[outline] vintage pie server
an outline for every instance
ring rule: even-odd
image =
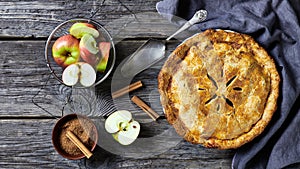
[[[121,68],[121,72],[124,77],[132,77],[144,70],[150,67],[156,63],[160,60],[165,56],[165,42],[158,40],[154,39],[150,39],[147,41],[141,46],[126,60],[124,64]],[[173,34],[166,39],[166,42],[181,32],[187,29],[193,25],[197,23],[201,22],[205,20],[207,16],[207,11],[205,10],[200,10],[195,13],[193,17],[188,21],[179,29]]]

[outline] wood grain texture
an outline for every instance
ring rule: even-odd
[[[4,117],[8,116],[13,117],[28,116],[32,117],[43,116],[50,116],[32,103],[32,99],[54,115],[59,117],[61,114],[61,110],[67,101],[67,97],[70,92],[70,88],[60,84],[51,74],[47,66],[43,55],[45,42],[32,40],[26,41],[0,41],[0,46],[3,47],[0,56],[0,65],[1,69],[0,76],[0,94],[2,97],[0,100],[0,116]],[[161,112],[161,107],[159,103],[159,98],[157,90],[157,82],[156,80],[159,69],[163,65],[163,60],[149,69],[136,76],[132,81],[142,80],[144,87],[129,94],[136,94],[149,104],[155,106],[154,110]],[[146,41],[129,40],[116,43],[117,57],[115,69],[116,69],[122,61],[125,58],[135,51],[135,50]],[[111,100],[111,80],[114,75],[113,72],[105,82],[97,86],[95,91],[100,95],[108,95]],[[168,48],[167,55],[173,50],[178,43],[169,43]],[[126,106],[127,102],[121,102],[127,97],[122,97],[117,100],[122,106]],[[133,105],[133,107],[135,112],[137,106]]]
[[[0,55],[0,65],[1,69],[0,78],[0,95],[2,96],[0,100],[0,104],[2,109],[0,111],[1,116],[8,116],[12,117],[17,115],[20,116],[44,116],[37,107],[32,104],[31,100],[37,93],[40,89],[44,85],[50,74],[43,55],[44,45],[44,41],[0,41],[0,44],[2,48]],[[52,93],[56,90],[50,90],[50,89],[55,87],[49,85],[45,87],[49,90],[46,90],[42,90],[40,94],[43,100],[42,104],[48,104],[47,109],[52,112],[59,110],[56,106],[58,106],[53,98],[59,97],[59,93]],[[51,81],[53,85],[60,85],[56,81],[52,80]]]
[[[71,162],[67,160],[60,157],[55,151],[52,145],[51,140],[51,134],[54,123],[54,120],[32,120],[29,119],[25,120],[1,120],[0,123],[1,128],[0,133],[1,142],[0,161],[0,168],[33,168],[37,167],[42,168],[78,168],[78,164],[75,162]]]
[[[31,98],[39,91],[41,92],[35,97],[35,101],[47,110],[57,116],[61,116],[61,111],[64,101],[63,95],[69,90],[59,83],[50,75],[50,80],[43,90],[40,89],[49,76],[49,71],[44,62],[44,58],[39,56],[43,51],[44,41],[2,41],[1,45],[6,46],[1,58],[1,86],[1,95],[5,97],[0,100],[0,104],[2,108],[0,117],[5,118],[16,118],[11,120],[0,120],[1,128],[6,130],[1,130],[0,137],[2,150],[0,154],[1,159],[6,159],[0,161],[1,168],[34,168],[37,166],[44,168],[82,168],[82,167],[95,168],[103,167],[112,168],[196,168],[200,166],[203,168],[229,168],[234,151],[223,151],[206,149],[198,145],[193,145],[184,141],[172,149],[160,155],[148,158],[140,159],[133,159],[123,158],[119,156],[103,155],[103,150],[98,148],[99,153],[93,158],[89,160],[71,161],[61,158],[55,151],[52,146],[51,139],[51,134],[55,119],[40,119],[52,117],[31,103]],[[134,94],[139,96],[150,105],[158,112],[162,113],[158,98],[159,96],[155,89],[157,85],[155,79],[159,70],[163,63],[162,61],[135,77],[132,81],[142,80],[145,87],[130,94],[131,97]],[[116,46],[119,52],[116,67],[119,65],[123,58],[127,56],[139,47],[144,41],[129,40],[118,43]],[[162,130],[169,124],[165,120],[164,122],[154,126],[153,125],[145,126],[144,131],[141,136],[146,137]],[[102,94],[106,92],[110,93],[110,87],[111,77],[96,88],[98,94]],[[177,46],[178,42],[169,43],[167,54]],[[129,110],[135,113],[144,113],[133,104]],[[18,58],[8,51],[12,47],[24,55],[17,54]],[[120,102],[121,106],[128,106],[120,97]],[[39,119],[29,119],[37,117]],[[29,50],[21,50],[25,48]],[[34,49],[42,49],[37,51]],[[20,70],[18,66],[22,67]],[[8,88],[4,86],[11,86]]]
[[[90,159],[73,161],[62,158],[54,149],[51,142],[51,133],[56,120],[53,116],[59,117],[70,110],[68,97],[71,89],[60,84],[50,73],[44,58],[44,48],[47,38],[51,32],[59,23],[72,18],[88,18],[94,13],[94,19],[102,24],[112,35],[116,44],[117,58],[114,72],[101,84],[96,87],[97,105],[94,110],[86,115],[100,116],[105,115],[115,110],[125,108],[131,111],[140,119],[147,115],[135,105],[127,102],[132,95],[137,95],[157,112],[163,115],[159,100],[159,95],[156,88],[157,84],[156,77],[164,61],[163,60],[129,80],[133,81],[142,80],[144,87],[114,101],[110,101],[112,88],[111,84],[114,79],[114,74],[123,60],[132,53],[149,38],[158,38],[162,40],[173,33],[178,27],[169,22],[156,13],[155,5],[160,0],[85,0],[77,1],[73,0],[39,1],[30,0],[26,1],[13,0],[0,2],[0,44],[1,48],[0,57],[0,146],[0,168],[114,168],[230,168],[232,157],[235,151],[231,150],[224,151],[209,149],[183,141],[176,146],[161,154],[150,157],[138,159],[126,158],[106,152],[100,147],[96,148],[94,156]],[[143,131],[139,137],[148,137],[161,132],[170,126],[162,116],[157,123],[149,123],[143,124]],[[181,41],[174,40],[167,44],[166,57]],[[196,32],[186,32],[175,38],[183,39]],[[122,86],[121,79],[117,79],[118,83],[114,87]],[[32,100],[43,108],[42,109],[33,104]],[[97,10],[103,2],[103,6]],[[145,117],[144,121],[150,120]]]
[[[1,148],[0,155],[0,168],[83,168],[200,168],[230,168],[231,158],[234,152],[229,150],[225,151],[204,148],[198,145],[193,145],[187,142],[183,141],[177,145],[177,146],[162,154],[147,158],[137,159],[126,158],[106,152],[101,147],[97,147],[93,156],[89,159],[85,159],[73,161],[62,158],[53,148],[51,140],[51,132],[56,120],[52,119],[24,119],[22,120],[1,120],[0,123],[1,130],[0,131]]]
[[[1,1],[0,4],[0,37],[9,38],[34,38],[47,37],[56,25],[64,21],[73,18],[90,18],[92,13],[96,12],[93,18],[103,25],[106,25],[116,19],[120,19],[124,16],[130,16],[134,13],[152,12],[156,12],[155,7],[157,0],[137,0],[133,1],[129,0],[104,0],[106,1],[89,0],[79,1],[70,0],[66,1]],[[149,24],[153,21],[149,20]],[[102,6],[100,5],[104,2]]]

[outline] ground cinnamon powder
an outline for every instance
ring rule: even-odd
[[[92,132],[93,130],[93,125],[89,120],[80,118],[81,119],[75,118],[66,122],[62,127],[61,131],[59,135],[59,140],[62,151],[63,150],[67,153],[71,155],[78,155],[82,154],[82,153],[78,147],[68,138],[67,139],[66,133],[68,130],[73,132],[85,146],[89,149],[91,149],[94,143],[94,141],[90,138],[93,138]]]

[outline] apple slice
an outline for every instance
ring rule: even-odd
[[[92,35],[88,34],[85,34],[81,39],[79,44],[80,54],[82,59],[86,62],[94,66],[99,62],[99,55],[95,55],[99,52],[98,46],[97,48],[97,43],[95,39]]]
[[[80,83],[81,85],[85,87],[89,87],[91,86],[95,83],[96,79],[96,73],[94,69],[91,65],[87,63],[83,63],[81,66]]]
[[[120,129],[120,124],[123,122],[127,122],[131,120],[132,119],[132,115],[129,111],[123,110],[119,110],[121,111],[117,111],[110,115],[106,120],[105,125],[105,130],[106,128],[107,132],[112,133],[118,132],[121,128]]]
[[[78,82],[79,81],[81,85],[85,87],[89,87],[93,85],[95,83],[96,79],[96,73],[94,69],[90,64],[83,62],[78,62],[67,67],[63,72],[62,76],[62,80],[64,83],[65,84],[69,86],[73,86],[77,84]]]
[[[114,139],[118,141],[120,144],[124,145],[128,145],[134,142],[138,136],[140,131],[140,125],[137,121],[133,121],[125,125],[122,126],[124,126],[123,130],[122,130],[118,132],[113,134]]]
[[[100,62],[98,63],[97,68],[96,66],[97,71],[102,72],[104,72],[107,66],[108,61],[109,57],[110,50],[111,46],[110,42],[100,42],[99,45],[98,45],[101,52],[102,58]]]
[[[73,24],[69,30],[70,34],[77,38],[78,39],[82,38],[85,34],[90,34],[95,38],[97,38],[99,35],[99,33],[96,28],[92,25],[88,23],[77,23]]]
[[[121,144],[124,145],[128,145],[134,142],[137,138],[139,134],[140,130],[140,126],[138,122],[133,120],[132,118],[132,114],[129,111],[123,110],[119,111],[117,111],[112,114],[106,119],[105,124],[105,128],[108,133],[112,133],[113,138]]]
[[[72,27],[73,29],[79,27],[88,27],[96,29],[95,26],[89,23],[83,22],[77,22],[73,24],[70,29],[70,31]]]
[[[69,86],[71,86],[75,85],[78,81],[79,78],[78,77],[80,73],[80,68],[78,64],[72,64],[69,66],[64,70],[62,75],[62,79],[64,83],[65,84]]]

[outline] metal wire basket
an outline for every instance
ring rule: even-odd
[[[62,80],[62,74],[64,69],[55,62],[53,57],[52,54],[52,48],[55,41],[61,36],[69,34],[69,30],[72,25],[77,22],[88,23],[89,23],[95,26],[95,28],[99,31],[100,37],[96,39],[98,40],[96,41],[101,41],[110,42],[111,44],[110,52],[108,61],[107,66],[104,72],[97,72],[96,79],[94,86],[98,85],[99,84],[105,80],[109,75],[113,69],[115,63],[116,55],[115,48],[112,37],[111,36],[107,30],[99,23],[94,20],[90,19],[82,19],[76,18],[78,19],[71,19],[64,22],[58,25],[50,34],[46,43],[45,50],[45,58],[48,66],[51,72],[56,79],[63,84],[65,83]]]

